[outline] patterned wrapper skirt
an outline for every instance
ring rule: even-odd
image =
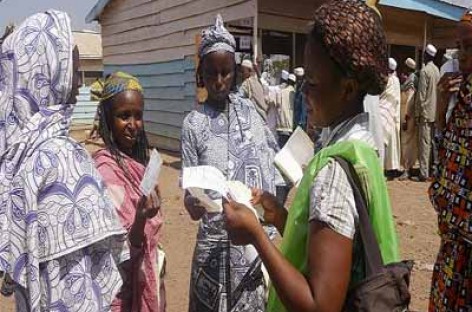
[[[463,240],[453,240],[442,238],[440,249],[434,269],[432,281],[432,286],[429,307],[429,312],[472,312],[472,244]]]

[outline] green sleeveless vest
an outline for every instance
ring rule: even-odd
[[[370,220],[379,243],[383,260],[385,264],[399,261],[399,251],[389,197],[382,169],[376,152],[368,145],[360,141],[351,140],[334,144],[323,149],[315,155],[306,170],[288,215],[283,240],[281,246],[281,251],[285,258],[304,275],[308,275],[308,250],[307,252],[309,227],[310,192],[314,179],[320,170],[335,156],[342,157],[352,164],[359,177],[368,205]],[[282,312],[287,311],[278,297],[273,286],[270,291],[267,312]]]

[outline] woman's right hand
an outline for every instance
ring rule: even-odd
[[[458,73],[445,73],[441,78],[438,84],[438,88],[440,95],[449,96],[459,91],[460,90],[460,86],[463,80],[462,74]]]
[[[439,129],[443,129],[445,127],[447,110],[448,110],[450,100],[452,95],[460,90],[460,86],[463,80],[462,74],[457,73],[445,73],[438,83],[438,92],[437,111],[438,125]]]
[[[186,192],[185,194],[184,201],[184,205],[190,216],[193,221],[197,221],[201,219],[204,214],[206,213],[206,209],[202,206],[200,204],[199,200],[191,195],[189,194],[191,193]]]
[[[264,210],[264,222],[276,226],[280,233],[282,233],[284,228],[287,215],[287,210],[279,202],[276,197],[268,192],[258,189],[252,189],[252,198],[251,203],[255,206],[260,205]]]

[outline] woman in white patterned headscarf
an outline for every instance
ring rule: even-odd
[[[113,206],[105,195],[100,178],[89,156],[82,146],[69,137],[71,116],[78,93],[79,78],[78,71],[78,50],[74,48],[69,17],[64,13],[53,10],[29,17],[1,46],[0,61],[0,272],[5,273],[12,282],[18,311],[107,311],[122,283],[116,262],[126,259],[112,256],[112,251],[121,251],[123,229],[117,217]]]
[[[199,51],[200,61],[197,80],[200,86],[208,90],[208,98],[202,106],[188,114],[183,123],[182,130],[182,159],[183,167],[207,165],[215,167],[222,171],[228,180],[239,181],[248,186],[275,192],[276,170],[272,163],[278,147],[275,139],[250,100],[241,97],[235,90],[236,65],[234,56],[236,43],[234,38],[226,29],[219,15],[216,24],[203,32]],[[235,246],[230,244],[225,227],[224,216],[222,212],[207,212],[195,198],[186,193],[185,206],[193,220],[201,220],[192,264],[189,307],[189,312],[219,312],[232,311],[249,312],[265,310],[265,293],[261,261],[253,246]],[[221,202],[221,195],[210,193],[211,198]],[[269,233],[275,233],[275,229],[268,229]]]

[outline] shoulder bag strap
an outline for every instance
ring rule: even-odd
[[[378,243],[374,232],[371,225],[367,208],[365,197],[362,190],[358,187],[361,185],[359,178],[352,165],[348,161],[341,157],[335,156],[334,159],[338,162],[345,172],[352,188],[356,206],[359,217],[359,229],[365,257],[366,273],[367,277],[380,273],[383,269],[383,263]]]

